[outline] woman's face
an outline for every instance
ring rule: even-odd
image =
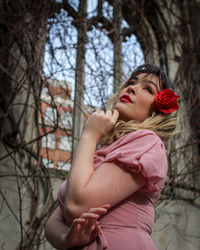
[[[159,79],[156,75],[144,73],[142,73],[138,75],[133,77],[119,93],[118,99],[116,105],[115,104],[115,109],[117,109],[119,113],[119,119],[125,121],[133,120],[142,121],[151,116],[151,115],[153,111],[153,105],[157,92],[161,90],[160,88]]]

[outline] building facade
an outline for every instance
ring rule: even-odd
[[[43,163],[46,167],[61,170],[69,171],[71,164],[72,133],[73,104],[71,97],[72,87],[70,82],[60,81],[49,79],[44,84],[42,89],[41,96],[41,105],[39,115],[39,134],[42,136],[41,141],[41,154]]]

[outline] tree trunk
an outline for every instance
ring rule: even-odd
[[[121,84],[122,74],[122,31],[121,26],[122,22],[121,5],[121,0],[117,0],[115,1],[114,2],[114,93],[116,92]]]
[[[44,52],[44,48],[46,40],[46,29],[49,12],[49,5],[54,1],[21,1],[1,1],[0,8],[0,97],[1,101],[0,116],[1,116],[0,123],[1,140],[0,145],[0,196],[1,208],[0,215],[4,225],[1,229],[0,245],[5,249],[37,249],[38,240],[41,238],[41,229],[43,228],[40,209],[46,201],[47,208],[49,203],[44,195],[44,190],[41,190],[41,182],[46,174],[45,169],[41,169],[34,164],[35,160],[40,160],[35,140],[38,136],[37,129],[37,109],[41,103],[39,97],[42,84],[42,73]],[[47,189],[48,181],[46,182],[43,187]],[[10,240],[5,241],[8,237],[10,234]]]
[[[84,115],[83,109],[84,101],[84,90],[85,68],[85,56],[86,36],[86,31],[87,29],[86,24],[86,20],[87,12],[86,14],[87,5],[87,1],[85,0],[80,0],[79,5],[79,14],[78,12],[79,17],[77,21],[76,26],[78,29],[78,40],[77,49],[76,66],[75,87],[75,95],[74,106],[73,127],[73,144],[72,157],[80,138],[82,132]]]

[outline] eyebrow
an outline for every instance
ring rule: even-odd
[[[146,82],[152,84],[156,87],[157,91],[159,91],[158,86],[156,85],[157,84],[150,80],[143,80],[143,82]]]
[[[150,80],[142,79],[141,78],[142,82],[146,82],[151,84],[155,86],[156,90],[159,91],[158,87],[156,83]],[[131,78],[135,80],[138,81],[138,77],[137,76],[135,76],[133,77]]]

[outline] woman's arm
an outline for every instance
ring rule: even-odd
[[[97,222],[97,220],[101,215],[106,213],[110,205],[106,205],[96,208],[92,208],[87,212],[82,214],[80,218],[74,219],[70,227],[67,227],[63,215],[62,210],[58,206],[50,217],[46,225],[45,230],[45,235],[47,239],[51,244],[54,247],[58,249],[66,249],[79,246],[82,246],[89,243],[95,239],[100,232],[100,228]]]
[[[108,111],[106,112],[94,113],[88,120],[83,131],[73,162],[67,184],[65,205],[66,209],[65,213],[70,215],[71,218],[75,218],[85,211],[86,211],[91,207],[97,207],[108,202],[112,207],[121,201],[143,186],[145,182],[145,178],[139,174],[135,175],[125,170],[113,163],[105,163],[94,172],[93,166],[94,154],[98,140],[110,130],[116,123],[118,117],[118,113],[115,109],[114,112]]]
[[[63,249],[67,248],[67,244],[65,240],[65,238],[69,230],[69,226],[68,228],[67,226],[64,219],[62,211],[60,208],[61,207],[57,207],[48,220],[45,229],[45,235],[47,239],[51,244],[54,247],[58,249]]]

